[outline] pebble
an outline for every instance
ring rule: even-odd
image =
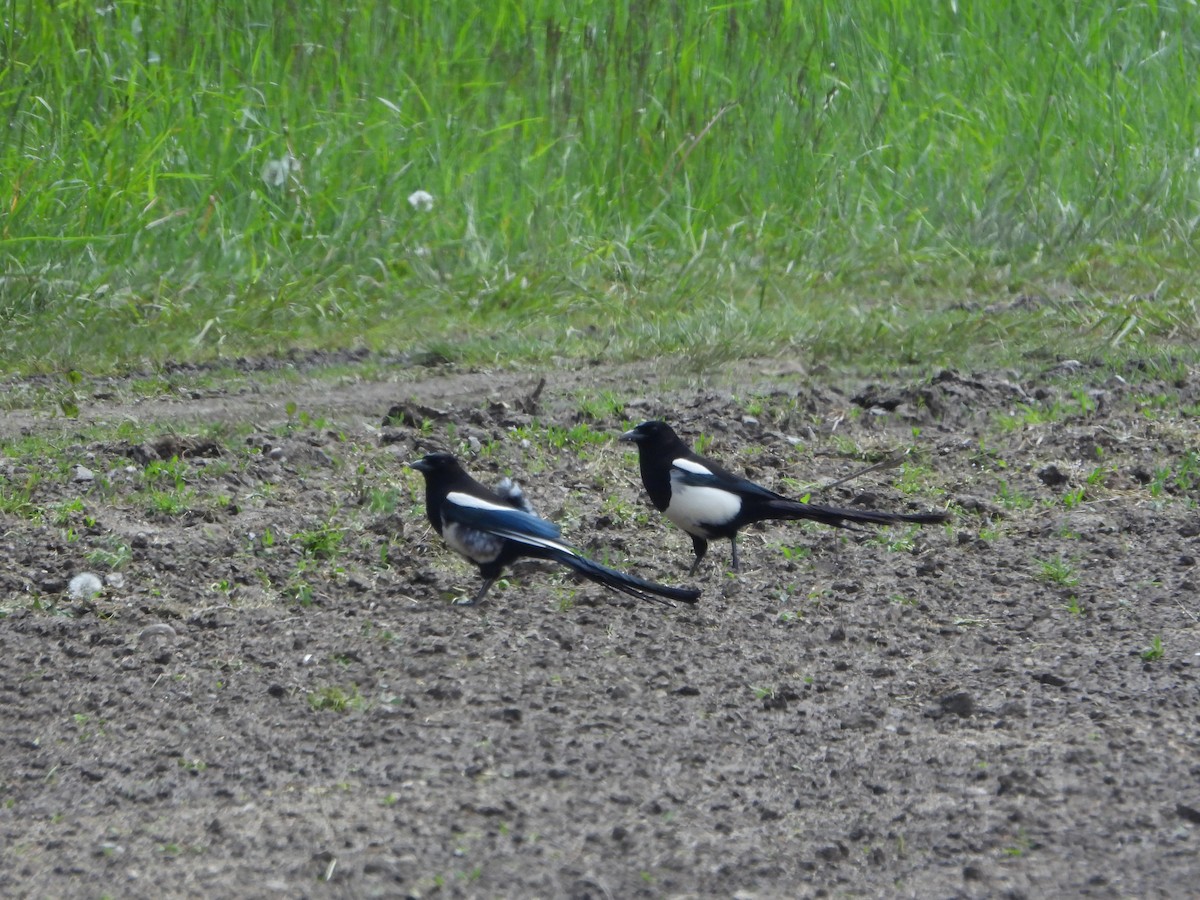
[[[969,718],[974,712],[974,700],[971,694],[965,691],[956,691],[939,698],[938,704],[944,712],[955,714],[962,718]]]
[[[93,471],[80,464],[76,464],[73,470],[72,481],[75,483],[89,483],[94,481],[95,475]]]
[[[177,636],[175,629],[170,625],[166,623],[156,623],[143,629],[139,635],[139,644],[143,643],[149,640],[160,638],[171,640],[175,639]]]

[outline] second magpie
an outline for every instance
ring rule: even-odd
[[[694,575],[707,551],[710,539],[727,538],[732,542],[732,570],[738,571],[737,533],[746,526],[759,521],[807,519],[836,527],[847,527],[847,523],[867,523],[885,525],[905,523],[925,525],[946,522],[950,516],[946,513],[906,514],[830,507],[792,500],[732,473],[714,462],[693,452],[664,421],[647,421],[620,436],[620,440],[637,443],[642,481],[653,505],[692,538],[695,560],[689,574]]]
[[[469,475],[453,455],[446,453],[430,453],[408,465],[424,474],[427,516],[432,526],[454,551],[477,566],[484,580],[482,587],[468,605],[474,605],[482,600],[505,566],[520,558],[553,560],[606,587],[638,598],[672,605],[670,601],[697,603],[700,590],[665,586],[611,569],[589,559],[561,540],[559,527],[535,515],[519,487],[506,479],[495,492],[490,490]]]

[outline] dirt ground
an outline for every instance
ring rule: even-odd
[[[720,376],[686,376],[674,362],[544,373],[472,372],[395,367],[388,380],[311,378],[300,359],[293,379],[252,371],[229,388],[179,372],[179,387],[139,400],[128,379],[79,384],[77,420],[17,407],[1,417],[0,532],[0,894],[11,897],[910,897],[1195,896],[1200,870],[1200,637],[1196,558],[1200,521],[1200,371],[1167,381],[1065,365],[1037,375],[938,373],[908,384],[846,383],[773,360],[740,365]],[[598,558],[667,583],[686,584],[691,544],[646,504],[632,448],[599,438],[654,416],[669,419],[687,439],[711,438],[707,453],[786,493],[899,510],[953,509],[950,527],[845,533],[796,524],[769,524],[742,535],[742,574],[728,575],[729,544],[716,543],[695,581],[705,592],[696,608],[642,605],[540,563],[522,566],[477,609],[452,605],[479,580],[426,526],[420,477],[400,465],[433,447],[454,449],[484,482],[512,472],[568,539]],[[901,451],[907,464],[822,491],[819,486]],[[106,581],[96,597],[70,586],[81,571]],[[31,386],[7,382],[10,407]]]

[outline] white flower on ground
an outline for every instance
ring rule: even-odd
[[[280,188],[284,186],[292,172],[298,172],[300,168],[299,161],[289,153],[278,159],[270,159],[264,164],[261,176],[264,183],[271,188]]]
[[[100,593],[103,585],[99,577],[91,573],[86,572],[75,575],[70,581],[68,587],[68,594],[72,600],[83,600],[90,599]]]
[[[409,203],[413,208],[423,212],[428,212],[433,208],[434,202],[433,196],[429,193],[423,190],[414,191],[407,199]]]

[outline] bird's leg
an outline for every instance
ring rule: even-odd
[[[472,599],[464,601],[459,601],[456,605],[469,606],[473,606],[477,605],[482,601],[489,590],[497,579],[497,577],[493,577],[485,580],[484,584]]]
[[[689,578],[695,575],[708,549],[708,543],[707,539],[693,535],[692,538],[695,555],[695,560],[689,572]]]
[[[737,542],[737,538],[736,534],[731,537],[732,559],[732,571],[736,573],[740,572]]]

